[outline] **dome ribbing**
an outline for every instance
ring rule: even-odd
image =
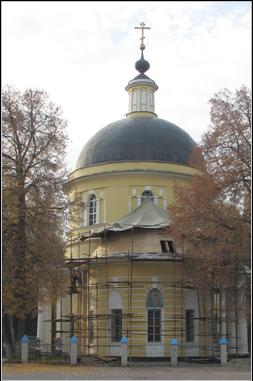
[[[177,126],[165,120],[159,118],[141,117],[123,119],[112,123],[102,129],[91,138],[86,144],[81,152],[77,162],[76,169],[98,164],[127,161],[171,162],[187,165],[192,149],[196,144],[190,136],[183,130]]]

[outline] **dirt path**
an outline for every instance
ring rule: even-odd
[[[90,366],[82,365],[74,367],[67,365],[54,365],[33,363],[27,364],[3,364],[3,372],[2,376],[4,380],[142,380],[146,379],[149,380],[251,380],[250,359],[241,359],[234,362],[229,362],[224,368],[218,365],[180,364],[181,366],[177,368],[172,368],[166,365],[153,365],[144,363],[124,368],[117,366]]]

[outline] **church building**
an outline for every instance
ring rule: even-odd
[[[144,57],[144,30],[148,29],[143,23],[138,27],[141,31],[140,59],[134,64],[138,74],[129,81],[125,89],[129,96],[128,112],[125,118],[111,123],[95,134],[84,146],[80,154],[74,171],[70,175],[65,190],[71,200],[79,200],[68,238],[65,268],[62,272],[62,294],[55,304],[43,304],[39,306],[38,323],[38,337],[45,345],[60,342],[64,349],[72,336],[77,336],[79,356],[97,355],[112,357],[120,356],[121,337],[126,337],[128,342],[128,356],[134,358],[149,357],[153,358],[170,357],[170,339],[177,339],[179,357],[209,357],[214,355],[219,337],[228,337],[228,350],[230,354],[247,354],[247,323],[239,311],[228,311],[225,319],[222,309],[222,298],[213,300],[213,294],[205,295],[194,286],[194,274],[184,256],[184,249],[181,242],[175,242],[169,232],[171,220],[170,207],[173,203],[173,186],[175,182],[185,187],[197,171],[188,164],[189,156],[196,144],[187,132],[174,124],[158,117],[155,108],[155,94],[159,86],[146,74],[151,65]],[[212,318],[215,304],[217,308],[214,330]]]

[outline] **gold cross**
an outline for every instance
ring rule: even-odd
[[[150,27],[146,27],[146,24],[143,22],[141,22],[139,27],[135,27],[135,29],[141,29],[141,39],[140,37],[141,42],[140,49],[143,50],[145,49],[144,40],[145,39],[144,32],[145,29],[151,29]]]

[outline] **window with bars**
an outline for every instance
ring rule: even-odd
[[[148,309],[147,311],[148,331],[148,342],[161,342],[161,309]]]
[[[168,241],[166,240],[161,240],[163,241],[159,241],[161,242],[161,246],[162,252],[171,253],[175,253],[175,251],[174,242],[169,240]]]
[[[97,202],[96,197],[95,195],[91,195],[88,200],[88,223],[89,225],[93,225],[96,224],[97,218]]]
[[[190,309],[189,309],[187,310],[186,311],[186,341],[189,342],[194,342],[194,310]]]
[[[121,340],[122,334],[122,310],[120,309],[112,309],[111,312],[111,341],[114,342],[118,342]]]

